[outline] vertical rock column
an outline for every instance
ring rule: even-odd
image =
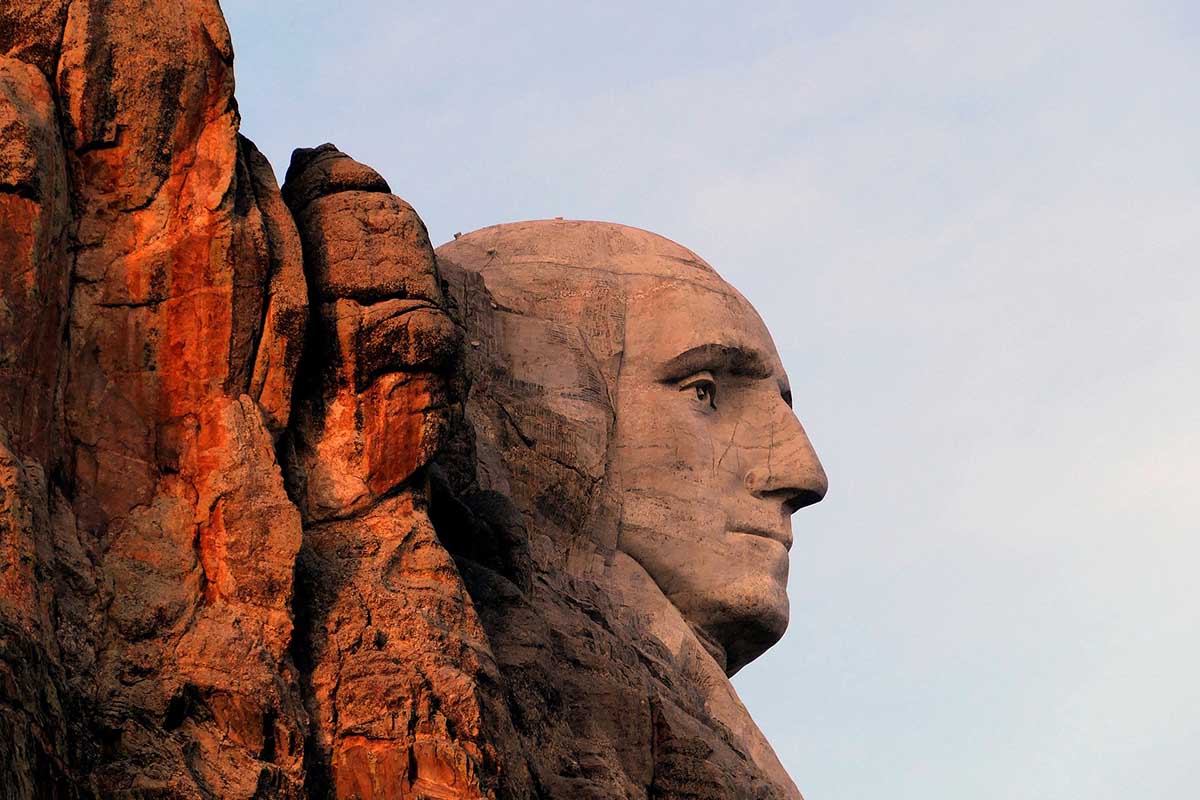
[[[58,391],[67,308],[70,265],[69,238],[72,220],[66,166],[51,85],[35,64],[0,55],[0,783],[7,797],[28,798],[40,791],[57,791],[61,797],[80,796],[71,762],[71,699],[64,696],[66,667],[54,627],[71,606],[55,602],[56,562],[82,555],[61,494],[51,478],[63,456],[62,427]]]
[[[76,0],[5,4],[0,15],[0,191],[0,582],[0,672],[0,707],[19,709],[23,720],[0,711],[0,726],[12,731],[0,781],[15,796],[289,797],[302,793],[304,711],[288,656],[292,578],[301,535],[300,516],[287,497],[274,455],[275,439],[287,424],[292,381],[308,311],[298,237],[269,167],[249,142],[239,137],[229,37],[216,0]]]
[[[500,766],[485,731],[483,686],[497,677],[486,639],[457,570],[429,523],[426,466],[461,413],[448,385],[460,337],[446,314],[426,228],[410,206],[393,195],[377,173],[328,146],[295,152],[283,192],[301,231],[314,318],[298,384],[290,434],[289,487],[305,518],[305,532],[298,573],[296,661],[302,670],[312,727],[307,755],[310,796],[346,798],[493,798]]]

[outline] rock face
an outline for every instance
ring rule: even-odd
[[[4,743],[0,780],[13,796],[300,796],[303,784],[304,711],[288,652],[292,636],[290,598],[302,518],[285,493],[273,446],[288,420],[292,384],[309,312],[299,239],[266,160],[238,132],[229,38],[216,2],[77,2],[9,4],[0,13],[3,154],[0,158],[0,289],[0,430],[0,573],[5,576],[0,632]]]
[[[286,446],[289,488],[303,515],[306,535],[298,564],[297,612],[301,621],[295,649],[311,722],[306,757],[310,796],[349,798],[480,798],[494,796],[497,749],[488,735],[482,685],[496,673],[480,621],[449,554],[439,541],[430,520],[427,465],[460,418],[452,380],[460,334],[448,316],[425,226],[407,203],[392,194],[378,174],[328,146],[295,152],[284,192],[300,228],[313,309],[312,325]]]
[[[642,231],[597,223],[531,222],[474,232],[434,252],[422,221],[379,174],[328,145],[295,153],[282,191],[264,157],[238,131],[230,40],[216,0],[39,0],[0,7],[0,798],[792,798],[800,796],[726,679],[783,634],[789,514],[825,493],[824,475],[794,415],[775,348],[750,307],[690,251]]]
[[[652,233],[605,223],[550,220],[497,226],[463,236],[437,250],[439,267],[449,286],[450,308],[471,342],[465,361],[467,431],[474,445],[449,449],[443,459],[449,494],[491,494],[510,499],[520,524],[514,527],[534,580],[518,581],[502,562],[447,544],[456,553],[500,668],[519,739],[537,783],[552,797],[799,797],[799,793],[729,685],[727,677],[779,639],[787,620],[786,582],[791,512],[824,496],[826,478],[792,409],[787,379],[769,335],[749,304],[693,253]]]

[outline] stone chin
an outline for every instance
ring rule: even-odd
[[[722,663],[727,675],[731,676],[777,643],[785,633],[789,622],[790,606],[787,591],[788,563],[787,551],[777,542],[757,536],[732,532],[729,537],[738,540],[746,554],[740,572],[717,586],[707,587],[703,596],[670,597],[703,639],[720,646],[720,652],[715,654]]]
[[[725,653],[725,673],[731,677],[747,664],[753,661],[773,646],[783,637],[789,622],[789,607],[786,592],[780,589],[777,598],[765,599],[756,614],[743,607],[738,607],[732,617],[710,625],[711,629],[704,632],[723,642]]]

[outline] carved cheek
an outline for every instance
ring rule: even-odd
[[[688,503],[711,502],[713,495],[715,442],[707,429],[695,419],[690,409],[683,405],[673,391],[646,393],[643,402],[622,408],[620,445],[622,452],[622,481],[625,487],[649,494],[675,498],[687,498]]]
[[[712,482],[720,472],[717,462],[721,445],[716,429],[683,415],[676,415],[676,419],[666,422],[666,438],[670,445],[670,468],[689,480],[707,484]]]
[[[747,476],[751,471],[765,467],[781,455],[788,430],[774,407],[776,403],[791,413],[778,399],[756,392],[743,398],[736,417],[731,416],[724,432],[724,443],[718,443],[719,462],[725,494],[726,505],[739,506],[752,498],[747,495]]]

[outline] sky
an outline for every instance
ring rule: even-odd
[[[656,231],[697,251],[754,304],[772,332],[792,383],[795,405],[831,478],[828,498],[793,518],[790,629],[781,643],[734,678],[735,686],[808,800],[1126,800],[1192,800],[1200,787],[1200,38],[1200,6],[1189,2],[610,2],[435,3],[223,0],[234,43],[242,128],[283,176],[292,148],[330,142],[381,172],[425,220],[436,243],[493,223],[556,216],[617,221]]]

